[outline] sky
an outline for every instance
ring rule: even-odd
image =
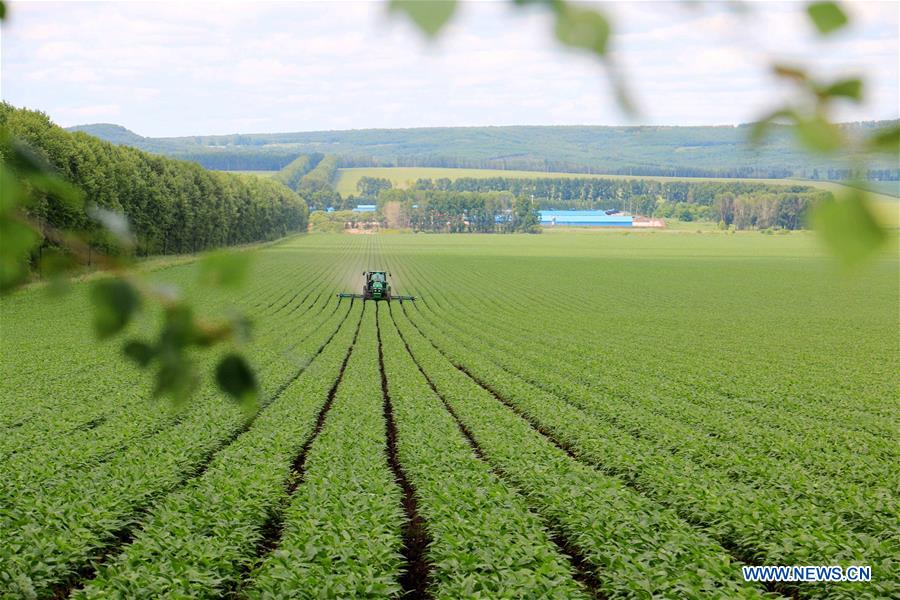
[[[495,125],[718,125],[751,122],[776,106],[788,89],[769,72],[772,61],[805,65],[821,79],[861,74],[867,87],[865,104],[840,108],[841,120],[894,119],[900,110],[900,1],[844,3],[853,25],[825,40],[815,34],[800,3],[747,3],[747,10],[735,11],[731,4],[671,2],[595,3],[612,21],[611,47],[639,109],[635,117],[623,113],[616,104],[602,66],[594,57],[560,46],[553,36],[553,21],[542,7],[515,8],[510,2],[463,2],[437,41],[429,41],[403,17],[389,12],[385,2],[24,2],[12,0],[0,34],[0,98],[15,105],[41,110],[62,126],[101,122],[118,123],[144,136],[163,136],[346,129]]]

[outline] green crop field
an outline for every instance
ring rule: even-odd
[[[865,189],[887,195],[896,198],[900,198],[900,181],[866,181],[862,184]]]
[[[225,297],[200,285],[195,261],[174,262],[148,272],[151,279],[180,287],[202,314],[238,307],[252,318],[254,335],[245,351],[260,376],[264,397],[252,411],[231,402],[210,381],[182,408],[151,398],[151,376],[121,361],[118,342],[93,341],[87,282],[74,283],[68,296],[51,296],[35,285],[0,299],[0,465],[0,598],[472,598],[752,598],[867,599],[900,597],[900,445],[897,248],[851,276],[837,269],[812,233],[555,232],[542,235],[303,235],[252,250],[254,269],[242,289]],[[871,565],[872,583],[758,584],[744,582],[741,565]],[[337,302],[336,292],[359,290],[363,269],[389,269],[396,293],[418,295],[416,303]],[[151,312],[131,327],[148,330],[159,316]]]
[[[428,167],[361,167],[339,169],[335,184],[337,191],[343,195],[358,194],[357,183],[362,177],[386,178],[391,181],[394,187],[407,188],[414,184],[417,179],[424,178],[436,179],[441,178],[448,178],[452,180],[462,178],[484,178],[495,177],[518,178],[561,177],[575,178],[592,177],[602,177],[598,175],[591,175],[587,174],[513,170]],[[615,176],[601,176],[615,178]]]

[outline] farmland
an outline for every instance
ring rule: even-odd
[[[779,186],[797,184],[807,185],[826,191],[839,194],[848,190],[848,186],[837,182],[787,179],[721,178],[695,177],[686,178],[655,176],[598,175],[574,173],[485,169],[447,168],[427,167],[368,167],[364,168],[339,168],[334,185],[337,191],[344,196],[357,193],[357,182],[364,177],[388,179],[395,188],[409,188],[419,179],[502,178],[534,179],[539,178],[594,178],[627,180],[631,179],[664,182],[709,182],[762,183]],[[869,182],[866,186],[870,191],[873,204],[883,223],[893,227],[900,227],[900,201],[892,191],[897,187],[891,182]]]
[[[239,308],[253,319],[253,337],[244,350],[259,374],[265,394],[251,410],[227,400],[209,380],[184,407],[151,398],[151,377],[121,361],[116,343],[92,341],[87,282],[59,298],[34,285],[0,300],[0,459],[0,598],[219,597],[647,598],[883,598],[900,596],[900,448],[897,246],[853,277],[839,271],[808,232],[769,237],[755,233],[554,232],[541,235],[301,235],[253,250],[254,268],[241,290],[225,296],[201,286],[195,261],[146,265],[149,279],[180,287],[202,314]],[[756,584],[743,581],[740,566],[745,565],[872,565],[872,583]],[[337,302],[336,292],[358,290],[363,269],[390,269],[396,292],[420,296],[416,303]],[[160,315],[149,312],[133,327],[149,331]]]
[[[435,179],[444,178],[455,179],[467,177],[476,178],[502,177],[515,178],[564,177],[580,178],[589,177],[599,177],[594,175],[574,173],[561,173],[537,171],[462,168],[420,167],[361,167],[339,169],[335,184],[337,191],[343,195],[347,195],[357,193],[356,183],[363,177],[385,178],[391,181],[394,187],[403,188],[411,187],[419,178],[428,178]]]

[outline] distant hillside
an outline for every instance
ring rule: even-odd
[[[88,134],[118,145],[127,145],[141,148],[147,139],[120,125],[104,123],[95,124],[81,125],[68,128],[68,131],[75,132],[81,131]]]
[[[640,126],[632,127],[574,126],[538,126],[383,129],[153,138],[142,137],[116,125],[102,124],[74,127],[115,143],[133,145],[141,149],[196,161],[209,168],[226,169],[280,170],[300,154],[317,153],[340,155],[342,167],[441,167],[506,169],[684,177],[740,177],[842,179],[846,176],[842,160],[811,156],[795,147],[790,131],[777,128],[762,146],[748,144],[749,126],[687,127]],[[881,158],[873,166],[881,172],[871,174],[873,179],[899,179],[900,171],[896,162]],[[889,124],[885,122],[867,122],[844,125],[850,129],[867,129]]]

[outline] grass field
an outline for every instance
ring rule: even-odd
[[[152,279],[182,288],[203,314],[239,307],[254,319],[254,339],[246,349],[266,391],[259,408],[250,413],[225,399],[210,380],[182,411],[150,397],[150,377],[121,361],[117,342],[96,343],[91,337],[87,282],[76,283],[67,297],[51,297],[35,286],[1,299],[0,412],[0,598],[214,597],[221,598],[327,597],[542,598],[887,598],[900,596],[900,507],[897,316],[899,260],[893,251],[853,276],[843,275],[821,251],[814,234],[647,232],[556,232],[540,235],[304,235],[253,250],[253,274],[240,291],[223,298],[199,284],[197,264],[183,261],[152,272]],[[740,565],[872,565],[872,582],[766,586],[743,582]],[[358,290],[361,270],[388,268],[396,291],[421,297],[415,304],[337,303],[336,292]],[[159,315],[146,314],[135,330],[146,331]]]
[[[867,181],[862,184],[864,188],[870,191],[881,193],[896,198],[900,198],[900,181]]]
[[[837,193],[847,190],[847,186],[836,182],[776,179],[745,179],[695,178],[684,179],[668,177],[601,175],[505,170],[416,167],[388,167],[384,168],[353,168],[339,169],[335,185],[337,190],[344,196],[357,193],[356,184],[363,176],[386,178],[390,180],[394,187],[407,188],[420,178],[483,178],[496,177],[519,178],[559,177],[574,178],[593,177],[613,179],[643,179],[657,181],[730,181],[759,182],[777,185],[784,185],[798,182]],[[885,186],[870,186],[872,199],[884,223],[894,227],[900,227],[900,198],[878,190]]]

